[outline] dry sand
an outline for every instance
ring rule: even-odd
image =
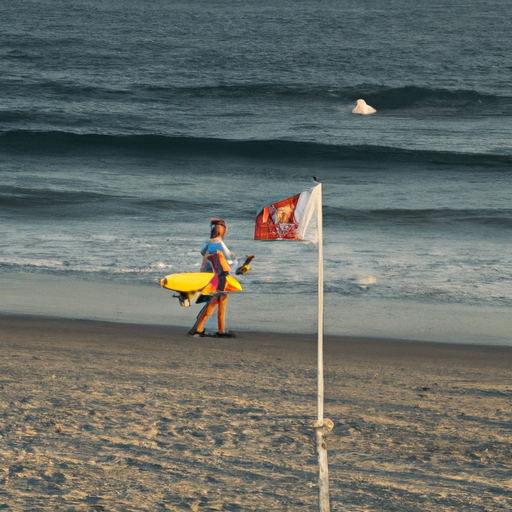
[[[301,511],[317,509],[316,460],[312,429],[316,403],[316,338],[243,332],[234,341],[186,337],[183,329],[122,324],[4,316],[0,320],[0,510],[24,511],[89,510],[124,511],[190,510],[195,511]],[[489,347],[349,339],[327,337],[325,351],[325,413],[336,425],[327,440],[329,455],[331,511],[490,511],[512,510],[512,347]]]

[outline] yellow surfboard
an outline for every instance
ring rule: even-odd
[[[215,273],[203,272],[187,272],[168,275],[162,279],[160,284],[163,287],[177,292],[189,294],[204,291],[206,295],[212,292],[212,287],[208,286],[215,276]],[[229,275],[225,277],[227,285],[225,291],[242,291],[242,287],[238,281],[233,276]]]
[[[168,275],[161,280],[161,286],[168,289],[179,292],[197,292],[207,286],[207,285],[215,275],[214,273],[200,272],[189,272],[187,273],[180,273]]]

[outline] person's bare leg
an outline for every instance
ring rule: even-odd
[[[220,333],[224,333],[225,331],[225,315],[227,303],[229,296],[230,295],[219,296],[219,301],[217,313],[218,327],[218,332]]]
[[[206,322],[213,312],[219,301],[219,298],[215,295],[210,301],[206,308],[204,309],[203,313],[196,326],[196,330],[197,332],[201,332],[204,330],[203,327]]]

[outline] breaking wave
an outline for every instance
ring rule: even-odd
[[[420,226],[435,225],[440,228],[451,225],[476,224],[508,229],[512,229],[512,209],[452,209],[448,208],[426,209],[401,209],[397,208],[381,209],[363,209],[359,210],[338,208],[324,206],[324,214],[326,223],[372,224],[386,224]]]
[[[384,146],[362,145],[339,145],[289,140],[234,140],[210,138],[201,138],[144,134],[134,135],[82,134],[60,131],[42,131],[14,130],[0,133],[0,152],[15,154],[69,154],[78,152],[89,154],[108,152],[117,153],[187,155],[265,160],[354,161],[411,163],[426,163],[438,165],[510,168],[512,164],[512,155],[473,153],[440,152],[423,150],[410,150]]]

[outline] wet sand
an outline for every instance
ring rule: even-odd
[[[317,469],[312,426],[316,412],[316,337],[310,336],[241,332],[236,339],[187,338],[185,328],[0,315],[0,509],[16,511],[95,510],[122,511],[285,511],[317,510]],[[325,339],[325,415],[336,424],[328,440],[331,511],[503,511],[512,509],[512,348],[331,337]]]

